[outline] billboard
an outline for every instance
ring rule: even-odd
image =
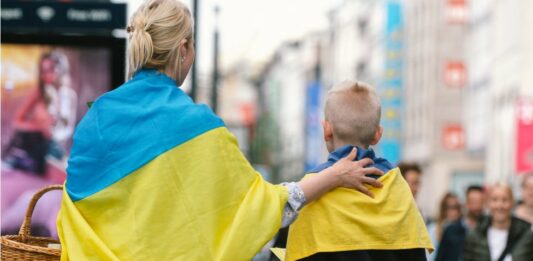
[[[20,227],[29,198],[37,189],[50,184],[62,184],[66,177],[66,164],[69,154],[75,127],[87,110],[87,102],[93,101],[103,93],[112,88],[111,47],[88,47],[61,45],[2,43],[1,72],[1,143],[2,155],[1,182],[2,234],[13,234]],[[55,211],[41,212],[36,211],[36,224],[47,227],[41,235],[55,235]],[[53,209],[59,206],[60,192],[59,199],[53,202],[45,200],[45,208]],[[49,222],[38,222],[38,220],[53,220]]]
[[[404,24],[403,19],[402,7],[399,1],[389,0],[386,5],[385,42],[385,72],[383,86],[381,86],[380,93],[383,113],[381,123],[384,128],[384,132],[381,140],[376,147],[376,148],[383,157],[394,163],[398,162],[400,158],[401,146],[401,132],[402,126],[401,122],[402,94],[402,87],[403,81],[402,77],[403,71],[403,60],[402,56],[403,50],[403,28]]]

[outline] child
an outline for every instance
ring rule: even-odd
[[[379,125],[381,110],[379,98],[372,87],[361,82],[347,81],[329,91],[325,107],[324,138],[329,154],[328,160],[309,173],[316,173],[331,166],[337,161],[347,155],[357,146],[357,159],[370,158],[375,162],[371,165],[387,173],[378,179],[384,184],[380,189],[368,188],[369,194],[373,194],[373,198],[353,190],[341,188],[332,191],[318,200],[309,204],[302,209],[297,220],[290,226],[285,260],[404,260],[414,261],[419,260],[426,260],[425,249],[432,250],[432,246],[424,223],[407,184],[401,175],[400,171],[385,159],[376,157],[370,146],[378,143],[383,133],[383,128]]]

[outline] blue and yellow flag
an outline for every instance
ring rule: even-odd
[[[374,176],[383,184],[382,188],[368,187],[375,197],[371,198],[361,193],[351,189],[339,188],[328,193],[321,198],[309,204],[302,209],[297,220],[290,226],[286,252],[284,260],[298,260],[318,253],[366,250],[398,250],[423,248],[433,250],[423,219],[417,207],[409,187],[403,178],[398,168],[396,168],[385,159],[377,157],[372,149],[366,149],[358,147],[356,159],[371,158],[373,162],[372,166],[381,170],[386,174],[380,177]],[[331,166],[350,153],[353,149],[353,145],[345,145],[330,153],[327,161],[310,171],[309,176]]]
[[[287,200],[287,191],[285,187],[272,185],[264,181],[240,152],[235,139],[224,126],[222,121],[205,106],[197,105],[166,76],[154,70],[142,70],[130,81],[96,100],[77,128],[73,140],[73,146],[67,170],[67,178],[62,206],[58,219],[58,230],[62,246],[62,260],[249,260],[275,235],[281,224],[282,212]]]
[[[310,203],[302,209],[296,221],[290,226],[285,259],[289,261],[301,259],[320,252],[335,252],[357,250],[393,250],[423,248],[433,251],[431,242],[422,217],[415,203],[407,183],[403,178],[398,168],[393,168],[378,179],[383,184],[382,188],[368,187],[374,195],[374,199],[352,189],[338,188],[328,193],[317,200]]]

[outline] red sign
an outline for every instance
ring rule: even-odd
[[[462,126],[458,124],[450,124],[446,126],[445,126],[443,130],[443,146],[445,149],[452,150],[458,150],[463,148],[465,143],[464,138],[464,134]]]
[[[516,172],[520,174],[521,173],[525,173],[533,170],[533,100],[520,100],[517,104],[516,112],[517,120],[517,142],[516,146],[517,150],[516,155]]]
[[[457,87],[459,88],[464,87],[467,81],[467,73],[466,68],[463,62],[457,61],[450,61],[445,65],[444,74],[444,80],[445,84],[451,87]]]
[[[255,109],[252,103],[242,103],[240,106],[240,110],[241,118],[244,123],[246,126],[250,126],[254,124],[256,119],[255,118]]]
[[[466,0],[448,0],[447,7],[447,11],[446,13],[448,22],[454,24],[464,24],[467,18],[467,7]]]

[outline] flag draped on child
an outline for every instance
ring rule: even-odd
[[[285,260],[291,261],[301,259],[320,252],[333,252],[357,250],[393,250],[423,248],[433,250],[425,224],[406,182],[402,177],[398,168],[394,168],[378,179],[383,184],[382,188],[367,187],[374,195],[374,199],[352,189],[338,188],[326,194],[319,199],[310,203],[302,209],[297,220],[290,227]]]
[[[182,91],[177,87],[172,79],[154,70],[142,70],[126,83],[96,100],[77,128],[73,140],[73,146],[67,170],[67,178],[62,206],[58,218],[58,229],[62,247],[62,260],[249,260],[275,235],[281,224],[282,212],[287,200],[287,188],[269,184],[252,168],[240,151],[234,136],[229,133],[221,120],[204,105],[197,105]]]

